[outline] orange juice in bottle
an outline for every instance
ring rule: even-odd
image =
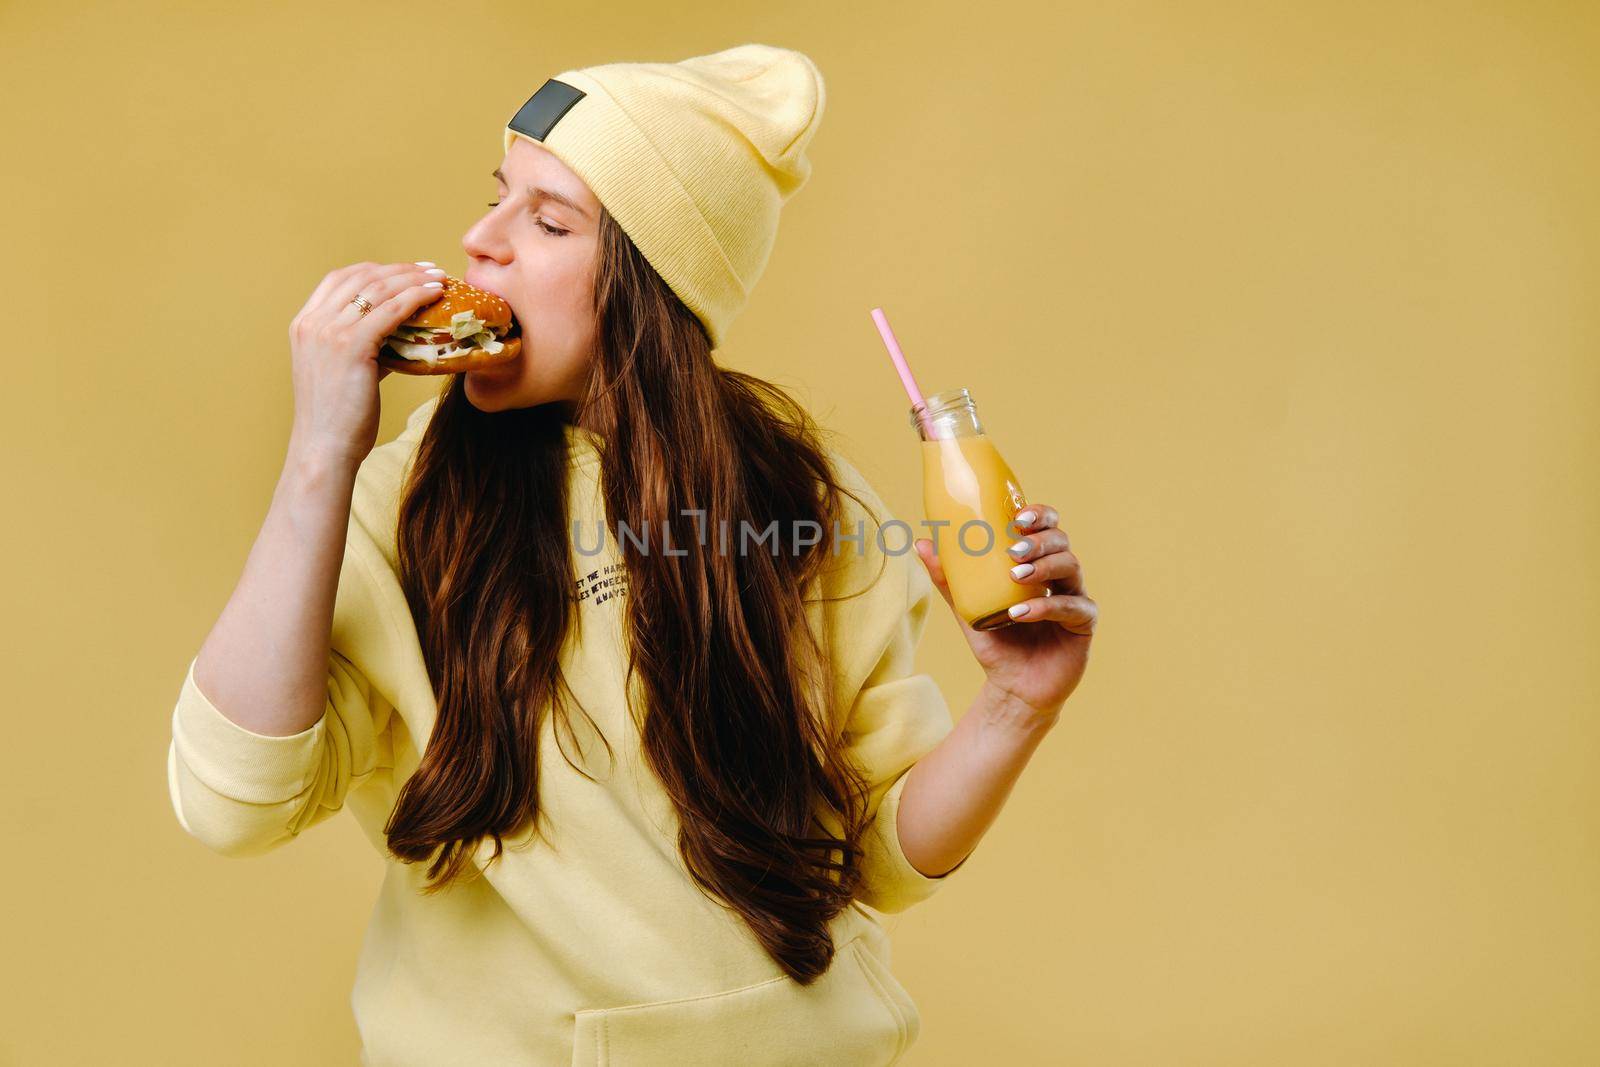
[[[1014,623],[1006,609],[1027,599],[1049,595],[1046,584],[1018,582],[1008,573],[1016,561],[1005,550],[1021,536],[1009,523],[1028,504],[1018,480],[982,427],[971,395],[963,388],[936,394],[912,409],[911,420],[921,439],[923,459],[923,498],[927,521],[946,525],[929,526],[924,536],[934,539],[957,613],[975,629],[990,630]]]

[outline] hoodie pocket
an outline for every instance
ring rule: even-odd
[[[807,987],[784,975],[740,988],[706,995],[602,1009],[576,1011],[571,1067],[704,1067],[711,1064],[737,1064],[743,1067],[885,1067],[896,1062],[916,1037],[919,1020],[908,995],[857,937],[840,949],[828,971]]]

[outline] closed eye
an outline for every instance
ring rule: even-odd
[[[535,217],[535,222],[542,230],[554,237],[566,236],[569,232],[546,224],[542,219]],[[490,202],[486,205],[493,208],[500,206],[500,202]]]

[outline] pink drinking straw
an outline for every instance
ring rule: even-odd
[[[894,333],[881,307],[872,309],[871,314],[880,335],[915,411],[924,408],[925,402]]]

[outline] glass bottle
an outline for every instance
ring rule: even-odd
[[[1017,562],[1005,551],[1022,536],[1011,521],[1028,504],[1017,478],[983,428],[969,390],[960,388],[926,397],[922,406],[911,408],[911,422],[921,441],[923,460],[923,500],[927,521],[947,525],[929,526],[925,535],[934,540],[957,613],[976,630],[996,629],[1014,623],[1006,609],[1025,600],[1048,595],[1046,583],[1015,581],[1008,571]]]

